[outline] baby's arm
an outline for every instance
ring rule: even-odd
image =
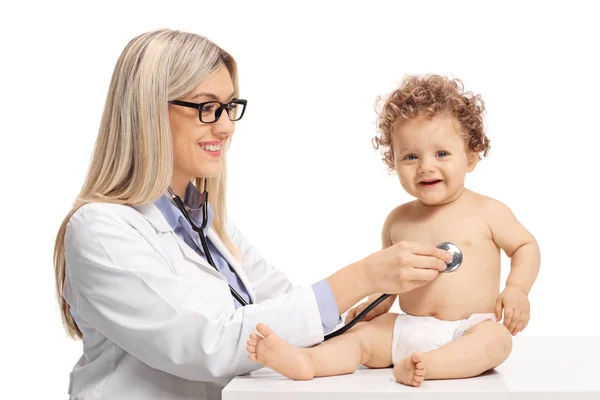
[[[502,249],[511,260],[511,270],[506,283],[506,287],[499,297],[496,306],[497,319],[500,320],[502,307],[504,309],[504,324],[513,335],[523,330],[527,325],[529,318],[529,302],[527,297],[538,274],[540,263],[540,252],[537,242],[534,237],[516,218],[509,208],[497,200],[489,199],[487,209],[489,216],[489,225],[494,242]]]
[[[489,224],[494,242],[502,249],[511,260],[511,271],[507,280],[506,285],[514,285],[519,287],[527,293],[529,293],[538,273],[540,265],[540,251],[537,242],[534,237],[516,218],[509,208],[499,201],[490,199],[489,209],[490,215]]]

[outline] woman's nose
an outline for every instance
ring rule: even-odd
[[[213,129],[215,134],[225,135],[228,136],[233,134],[234,128],[234,123],[230,120],[228,115],[225,109],[221,114],[218,120],[213,123]]]

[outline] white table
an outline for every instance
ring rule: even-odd
[[[223,390],[223,400],[338,400],[379,399],[456,400],[475,399],[479,400],[500,399],[541,399],[548,400],[563,399],[576,400],[581,399],[600,400],[600,337],[542,337],[518,336],[513,339],[513,351],[508,360],[495,370],[475,378],[454,380],[425,381],[420,388],[408,387],[397,383],[393,378],[391,369],[370,370],[362,367],[352,374],[340,376],[316,378],[310,381],[293,381],[265,368],[244,376],[237,377]]]

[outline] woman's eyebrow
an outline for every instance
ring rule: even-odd
[[[206,92],[202,92],[195,95],[190,99],[193,100],[194,100],[200,97],[207,97],[213,100],[218,101],[219,101],[219,98],[215,94]],[[227,98],[231,98],[233,97],[235,93],[233,93]]]

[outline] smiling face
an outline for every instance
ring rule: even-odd
[[[463,193],[465,174],[473,170],[478,159],[476,154],[467,152],[465,139],[461,134],[460,125],[456,118],[448,114],[439,114],[431,118],[419,117],[399,124],[395,127],[392,141],[395,167],[402,187],[420,202],[426,205],[439,205],[448,203],[457,199]]]
[[[221,116],[216,122],[208,124],[199,121],[199,113],[197,109],[173,105],[169,105],[169,116],[174,155],[174,165],[171,186],[176,193],[182,193],[192,177],[204,177],[209,178],[218,176],[222,169],[222,154],[226,149],[227,143],[234,131],[234,124],[230,120],[226,112],[222,112]],[[234,98],[234,86],[227,68],[223,66],[210,74],[193,90],[180,100],[196,103],[200,103],[215,100],[226,103]]]

